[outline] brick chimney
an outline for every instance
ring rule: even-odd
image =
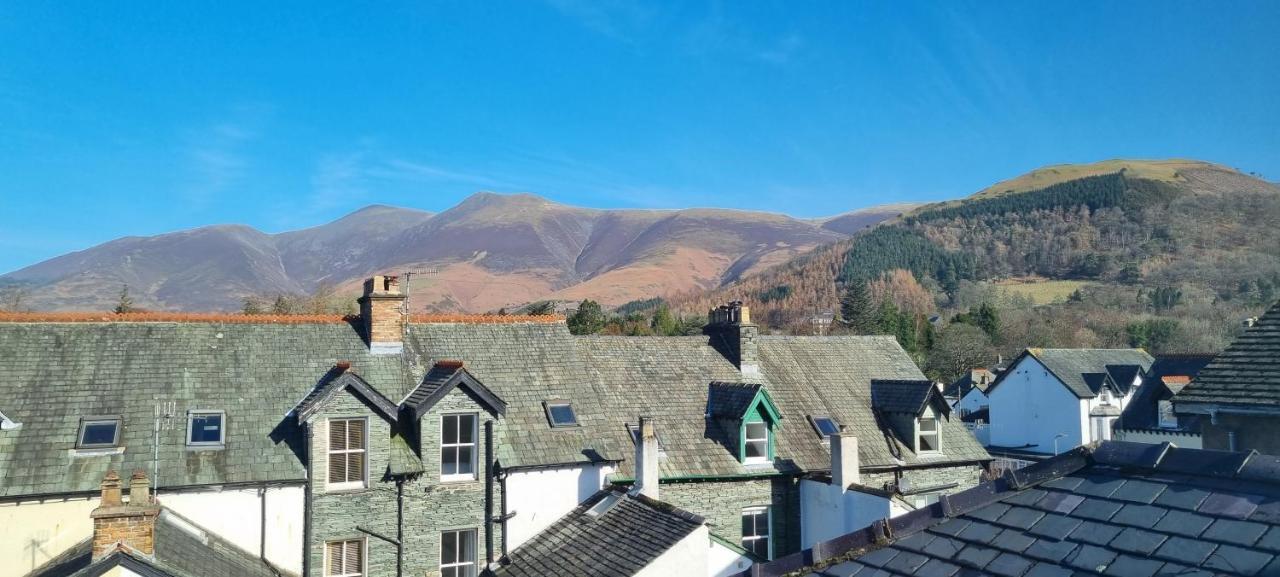
[[[730,360],[736,364],[743,376],[753,376],[759,374],[756,338],[758,334],[758,326],[751,323],[749,308],[740,301],[734,301],[709,310],[708,317],[709,321],[703,332],[711,337],[713,346],[723,350]]]
[[[860,483],[860,463],[857,440],[856,436],[842,431],[830,436],[831,468],[832,485],[838,487],[842,493],[852,484]]]
[[[634,468],[635,482],[632,490],[632,494],[640,494],[655,500],[659,500],[659,450],[655,429],[651,418],[641,416],[639,422],[635,452]]]
[[[358,301],[361,307],[361,315],[369,348],[372,354],[398,354],[402,351],[407,315],[405,304],[407,296],[400,291],[398,276],[375,276],[365,281],[363,294]]]
[[[146,555],[154,554],[154,534],[155,520],[161,510],[151,497],[149,483],[145,473],[139,469],[130,478],[130,499],[128,503],[122,503],[121,480],[115,471],[108,471],[101,484],[102,495],[100,505],[90,513],[94,523],[92,542],[92,557],[96,560],[112,552],[120,545]]]

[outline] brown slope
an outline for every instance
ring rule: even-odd
[[[113,306],[121,284],[128,283],[138,306],[171,310],[235,310],[245,295],[307,292],[324,282],[354,294],[361,279],[371,273],[418,271],[412,286],[414,307],[441,310],[485,311],[545,298],[598,298],[612,304],[696,288],[713,287],[842,237],[811,222],[779,215],[714,209],[660,210],[594,210],[561,205],[536,196],[480,193],[437,215],[389,207],[369,207],[326,225],[271,236],[246,227],[212,227],[146,238],[127,238],[47,261],[1,277],[0,281],[23,282],[35,296],[26,300],[38,309],[108,309]]]

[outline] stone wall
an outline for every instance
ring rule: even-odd
[[[779,557],[799,550],[800,536],[800,511],[798,478],[786,476],[737,480],[663,483],[660,490],[661,500],[704,517],[710,525],[711,532],[735,544],[740,542],[742,536],[741,513],[744,508],[756,506],[770,506],[774,557]]]
[[[396,568],[396,546],[360,531],[356,527],[362,527],[391,538],[396,537],[396,485],[386,474],[389,462],[391,425],[350,394],[341,394],[313,419],[309,439],[312,458],[312,516],[309,554],[312,574],[323,575],[325,542],[359,537],[367,541],[367,574],[371,577],[394,577]],[[462,391],[455,388],[423,417],[420,428],[422,457],[425,473],[404,484],[403,491],[404,515],[404,575],[439,576],[440,536],[444,530],[472,529],[476,531],[476,560],[478,569],[485,563],[484,490],[486,459],[484,451],[484,422],[491,417]],[[369,485],[366,489],[326,492],[327,459],[327,418],[368,416]],[[477,413],[477,468],[475,481],[440,483],[440,428],[442,414]],[[500,536],[495,535],[495,549],[500,545]]]

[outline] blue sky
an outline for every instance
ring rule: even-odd
[[[1003,3],[797,2],[637,3],[560,0],[549,2],[253,3],[2,2],[0,11],[0,273],[123,235],[148,235],[205,224],[239,222],[272,232],[319,224],[373,202],[441,211],[478,190],[533,192],[566,203],[597,207],[718,206],[820,216],[874,204],[959,197],[1041,165],[1122,157],[1191,157],[1280,178],[1280,2],[1013,2]]]

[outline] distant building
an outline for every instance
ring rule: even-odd
[[[986,391],[990,407],[989,447],[993,452],[1012,451],[1044,456],[1056,454],[1080,445],[1112,439],[1112,426],[1141,384],[1142,376],[1154,360],[1142,349],[1051,349],[1031,348],[1026,350],[1010,364],[1009,368],[999,374]]]
[[[1251,452],[1226,453],[1159,445],[1113,441],[1077,448],[970,490],[949,496],[940,503],[819,542],[804,551],[753,567],[739,577],[852,577],[856,576],[953,577],[988,575],[1023,577],[1102,575],[1133,577],[1222,575],[1239,576],[1276,575],[1280,561],[1280,460]]]
[[[1215,356],[1208,354],[1170,354],[1156,356],[1155,360],[1143,377],[1141,385],[1128,403],[1114,427],[1115,440],[1153,443],[1170,442],[1183,448],[1201,448],[1200,415],[1177,416],[1173,408],[1173,397],[1191,382],[1197,375]]]
[[[1268,454],[1280,454],[1280,302],[1255,321],[1185,387],[1173,397],[1173,405],[1180,418],[1198,417],[1205,449],[1230,450],[1255,450]]]
[[[962,420],[969,421],[969,416],[989,408],[989,402],[986,391],[997,375],[992,371],[984,368],[974,368],[963,375],[945,387],[943,393]]]

